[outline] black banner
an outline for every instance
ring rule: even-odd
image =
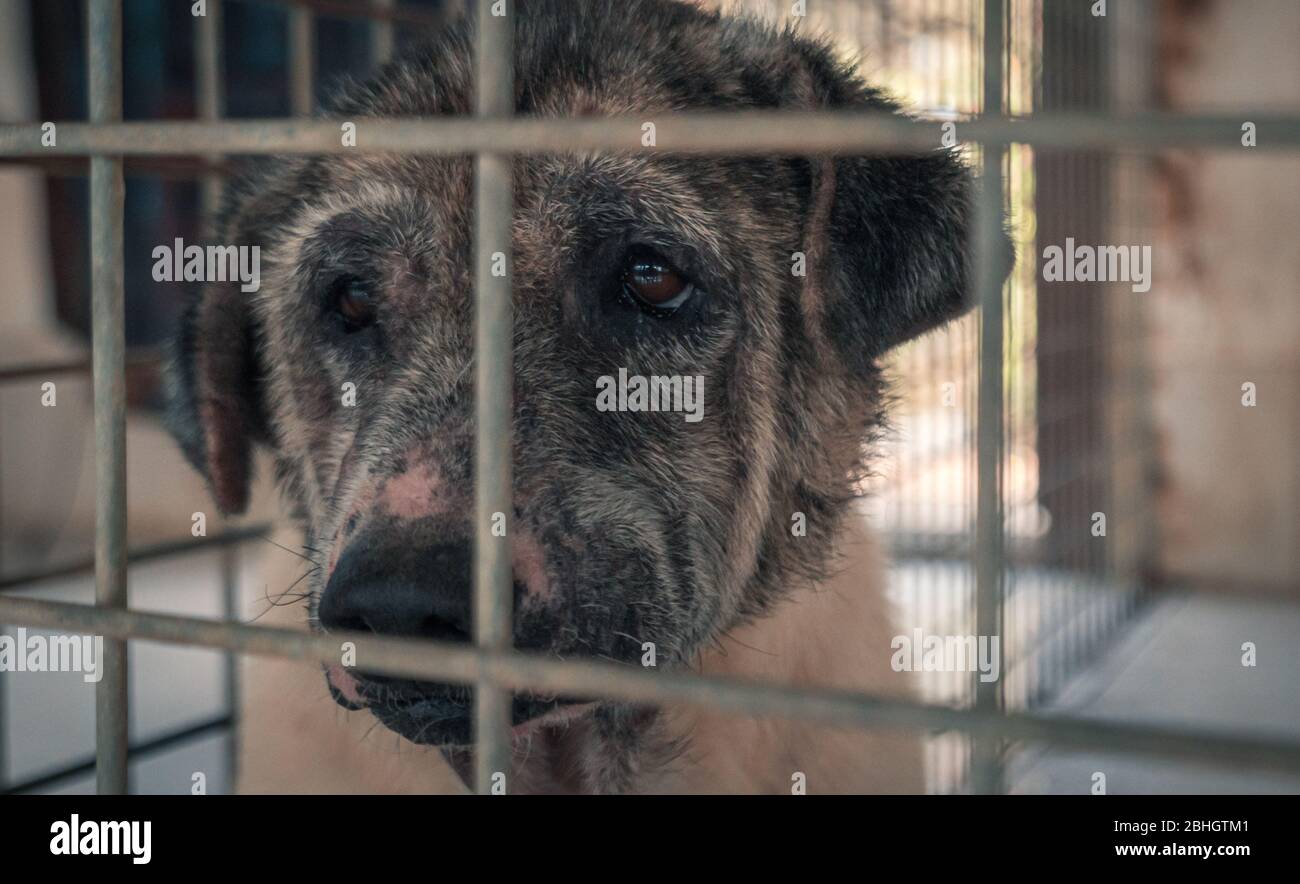
[[[6,870],[34,863],[131,872],[138,868],[225,872],[271,863],[277,871],[341,870],[354,865],[374,872],[392,863],[420,861],[431,875],[452,870],[462,862],[581,861],[598,857],[644,868],[703,851],[736,866],[762,865],[773,851],[817,863],[850,855],[865,874],[877,860],[886,869],[901,860],[926,865],[964,865],[1063,869],[1080,860],[1144,865],[1210,863],[1220,869],[1257,858],[1285,859],[1294,846],[1300,801],[1293,797],[875,797],[685,798],[343,797],[97,797],[37,796],[0,798],[0,838]]]

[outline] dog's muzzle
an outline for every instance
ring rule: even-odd
[[[379,537],[380,531],[368,530],[351,540],[338,562],[320,598],[317,615],[324,631],[352,631],[468,644],[472,635],[472,548],[469,541],[428,543],[404,534]],[[325,670],[332,698],[347,709],[369,709],[382,724],[413,742],[438,745],[461,745],[470,743],[474,692],[469,687],[391,677],[365,671],[363,658],[358,660],[356,668],[335,664]],[[512,706],[513,724],[519,726],[546,715],[567,702],[558,698],[515,696]],[[525,589],[517,581],[514,588],[516,611]]]

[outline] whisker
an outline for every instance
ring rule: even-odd
[[[311,558],[297,551],[283,545],[263,535],[262,539],[284,551],[296,556],[304,560],[315,564]],[[304,546],[305,550],[310,548]],[[318,552],[313,549],[312,552]]]

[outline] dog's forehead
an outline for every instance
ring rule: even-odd
[[[789,98],[792,48],[781,33],[669,0],[620,0],[616,12],[604,0],[522,0],[514,10],[516,113],[523,116],[565,117],[634,114],[653,122],[654,114],[693,109],[780,105]],[[635,153],[591,152],[517,158],[515,165],[516,228],[537,244],[559,245],[583,225],[605,223],[609,229],[644,225],[648,233],[686,244],[715,262],[726,263],[725,231],[736,226],[761,231],[766,220],[777,221],[753,186],[755,161],[672,157],[649,149]],[[339,155],[317,164],[326,185],[304,213],[295,237],[300,239],[329,217],[342,195],[359,194],[358,202],[406,201],[406,213],[375,214],[380,223],[418,224],[422,212],[429,220],[419,239],[440,239],[444,247],[464,247],[472,227],[473,167],[466,157]],[[466,115],[473,112],[473,33],[463,22],[410,56],[419,63],[398,63],[384,68],[371,80],[344,88],[326,109],[349,118]],[[772,202],[783,199],[771,176],[764,176]]]
[[[516,249],[527,252],[590,247],[594,238],[617,235],[628,239],[684,248],[721,270],[734,262],[738,248],[734,230],[761,231],[779,224],[778,216],[762,209],[746,182],[751,177],[732,162],[710,158],[683,158],[651,153],[584,152],[518,157],[514,164],[514,204]],[[294,263],[302,266],[312,250],[330,253],[351,239],[385,252],[410,257],[417,251],[464,259],[472,241],[473,165],[463,158],[431,157],[397,161],[380,156],[363,155],[326,165],[323,173],[327,184],[314,198],[303,199],[296,221],[284,230],[284,241],[298,246]],[[776,181],[769,177],[769,192],[761,198],[770,210]]]
[[[522,0],[514,16],[514,74],[517,114],[527,116],[588,116],[782,104],[789,92],[796,53],[786,35],[748,20],[723,16],[670,0]],[[343,88],[326,107],[332,111],[384,117],[462,115],[473,113],[473,31],[470,23],[463,21],[409,54],[414,64],[400,62],[381,69],[372,79]]]

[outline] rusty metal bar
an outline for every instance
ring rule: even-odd
[[[1002,167],[1004,148],[999,144],[984,144],[981,150],[982,173],[971,227],[974,280],[980,304],[978,389],[976,542],[974,551],[976,635],[999,638],[1003,649],[1004,544],[1002,462],[1004,448],[1003,281],[998,252],[1002,231],[1003,204]],[[1003,98],[1004,0],[984,0],[983,110],[1000,114]],[[979,738],[972,743],[971,789],[978,794],[1001,793],[1000,740]],[[1002,710],[1000,684],[982,680],[978,671],[974,675],[975,709],[994,716]]]
[[[108,612],[128,606],[126,546],[127,506],[125,432],[126,415],[123,250],[124,177],[121,157],[97,156],[91,159],[90,208],[92,283],[93,394],[97,484],[95,562],[97,605]],[[129,710],[126,642],[119,638],[104,641],[102,679],[95,687],[97,786],[98,794],[124,794],[128,788],[127,759]],[[88,0],[88,33],[89,115],[92,123],[106,123],[122,119],[121,16],[120,0]]]
[[[818,112],[740,111],[732,113],[680,113],[655,116],[657,148],[642,147],[642,117],[477,119],[473,118],[356,120],[362,136],[355,147],[342,146],[337,122],[322,120],[230,120],[219,123],[177,121],[99,125],[60,122],[57,146],[41,147],[38,124],[0,125],[0,157],[110,153],[127,155],[240,154],[328,154],[357,151],[427,154],[527,154],[587,150],[679,152],[740,155],[829,153],[922,152],[940,147],[940,121],[917,121],[890,114]],[[1240,149],[1241,119],[1256,121],[1261,137],[1257,151],[1300,148],[1300,117],[1246,112],[1232,116],[1151,114],[1122,119],[1093,113],[1068,113],[1027,117],[982,117],[956,124],[959,137],[968,142],[1021,143],[1051,147],[1153,150],[1196,147]]]
[[[513,528],[512,459],[513,350],[511,265],[512,177],[510,156],[485,153],[475,156],[475,324],[476,494],[474,612],[475,639],[482,650],[503,651],[511,647],[513,591],[510,532]],[[478,0],[475,55],[475,111],[481,119],[502,119],[513,114],[513,20],[507,15],[493,15],[493,0]],[[480,794],[491,794],[494,777],[509,776],[512,691],[487,679],[478,681],[475,694],[476,788]]]
[[[324,634],[74,604],[17,598],[0,598],[0,622],[81,633],[234,650],[241,653],[314,663],[335,663],[340,642],[355,642],[369,670],[410,678],[471,685],[487,677],[511,688],[546,695],[605,697],[649,705],[678,703],[730,713],[803,720],[848,727],[886,726],[963,731],[977,738],[1002,737],[1006,739],[1046,743],[1069,749],[1108,750],[1164,759],[1231,766],[1240,769],[1300,772],[1300,741],[1249,736],[1175,726],[1110,722],[1067,716],[1040,717],[1016,712],[1002,714],[869,696],[846,691],[785,687],[749,680],[664,671],[592,660],[568,661],[513,651],[495,651],[459,643],[376,637],[373,633],[339,632]]]
[[[301,6],[296,6],[289,10],[289,26],[288,67],[290,79],[290,113],[295,117],[310,117],[314,109],[314,85],[316,66],[315,14],[309,9]]]

